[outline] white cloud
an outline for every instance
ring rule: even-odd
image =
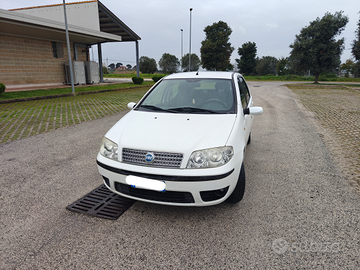
[[[265,24],[266,27],[271,29],[275,29],[279,28],[279,25],[276,23],[269,23]]]

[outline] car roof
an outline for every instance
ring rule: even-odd
[[[203,78],[222,79],[232,79],[233,77],[234,72],[216,71],[197,71],[195,72],[189,72],[175,73],[167,76],[163,79],[180,79],[199,78]]]

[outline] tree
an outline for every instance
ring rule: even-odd
[[[279,59],[276,66],[276,71],[277,75],[281,76],[286,75],[290,72],[289,71],[288,65],[289,63],[287,58],[286,58],[283,57]]]
[[[122,66],[124,64],[120,63],[117,63],[116,65],[116,69]]]
[[[129,64],[126,65],[127,69],[129,69],[129,70],[133,67]]]
[[[164,53],[161,58],[159,62],[159,66],[162,71],[167,74],[171,74],[177,72],[179,67],[180,63],[177,57],[168,53]]]
[[[107,66],[102,66],[103,75],[104,74],[109,74],[108,68],[105,67]]]
[[[276,75],[276,67],[278,62],[277,58],[270,56],[265,56],[258,60],[258,62],[256,68],[257,75],[263,76],[268,75]]]
[[[107,67],[111,70],[115,70],[115,65],[116,64],[112,63]]]
[[[296,36],[294,43],[290,45],[291,50],[290,55],[292,64],[295,69],[303,72],[310,71],[315,77],[315,83],[318,83],[319,74],[329,72],[340,65],[339,61],[341,53],[344,49],[344,38],[335,41],[335,36],[339,35],[344,29],[349,20],[347,16],[344,16],[342,11],[334,13],[334,15],[326,13],[322,19],[318,18],[300,31],[300,34]]]
[[[191,54],[191,63],[190,71],[196,71],[199,69],[201,62],[199,57],[195,54]],[[181,65],[182,69],[184,72],[188,72],[189,70],[189,53],[185,55],[184,55],[181,60]]]
[[[224,21],[219,21],[218,23],[214,23],[213,25],[205,27],[204,31],[206,35],[206,39],[201,42],[202,45],[200,50],[201,52],[201,63],[202,67],[208,70],[216,70],[223,71],[232,69],[233,67],[230,62],[230,57],[234,49],[229,42],[229,37],[232,32],[231,28]]]
[[[360,18],[356,26],[358,27],[356,31],[355,30],[356,38],[352,43],[352,47],[351,50],[352,54],[355,59],[354,70],[354,74],[357,78],[358,77],[360,76]]]
[[[236,60],[239,71],[241,73],[244,75],[255,75],[256,71],[256,56],[257,50],[256,43],[254,42],[248,42],[243,44],[241,48],[238,48],[238,53],[240,57],[240,59],[234,59]]]
[[[343,74],[345,74],[345,77],[349,77],[349,74],[354,74],[355,63],[350,59],[348,59],[344,64],[343,62],[340,66],[340,69]]]
[[[143,73],[148,73],[153,74],[156,70],[157,72],[157,65],[155,59],[147,57],[148,56],[141,56],[139,60],[139,70]],[[135,70],[135,67],[134,68]]]

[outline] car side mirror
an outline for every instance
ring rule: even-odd
[[[261,107],[256,106],[254,107],[249,107],[244,109],[243,111],[244,115],[261,115],[263,112],[263,108]]]
[[[135,106],[137,104],[135,102],[131,102],[127,104],[128,109],[132,110]]]

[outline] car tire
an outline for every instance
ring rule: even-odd
[[[242,163],[240,173],[238,179],[238,181],[235,188],[232,193],[227,199],[226,201],[230,203],[237,203],[241,201],[244,195],[245,189],[245,171],[244,166]]]
[[[251,142],[251,133],[249,133],[248,142],[247,140],[247,144],[248,146]]]

